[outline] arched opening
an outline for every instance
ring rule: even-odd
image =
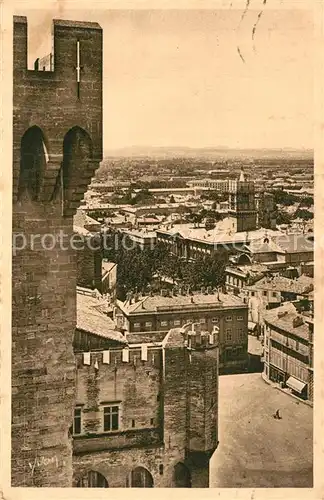
[[[98,472],[96,471],[91,470],[86,474],[82,477],[81,477],[77,483],[77,487],[90,488],[107,488],[109,487],[108,482],[104,476]]]
[[[64,186],[66,190],[75,187],[75,181],[80,179],[86,170],[88,163],[92,158],[92,142],[90,137],[86,131],[76,125],[68,131],[64,138],[63,145],[63,176]]]
[[[21,140],[20,159],[20,171],[18,193],[18,199],[20,200],[25,197],[35,200],[38,199],[41,187],[41,182],[46,164],[48,161],[48,146],[42,131],[38,126],[32,126],[26,131]]]
[[[175,465],[174,470],[174,483],[175,487],[182,488],[191,488],[191,475],[189,470],[184,464],[179,462]]]
[[[241,265],[249,265],[251,264],[251,260],[249,256],[246,254],[240,254],[238,258],[237,263]]]
[[[153,488],[154,486],[153,482],[153,478],[149,471],[143,467],[137,467],[131,471],[130,476],[128,481],[129,485],[129,487],[138,488]]]

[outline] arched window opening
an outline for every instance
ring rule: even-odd
[[[142,467],[138,467],[134,469],[133,469],[130,474],[129,486],[131,487],[138,488],[152,488],[154,487],[153,480],[152,476],[148,470]]]
[[[26,131],[21,140],[20,161],[20,172],[18,192],[18,199],[21,199],[26,196],[33,200],[37,200],[39,196],[41,188],[41,182],[46,164],[49,160],[48,147],[42,130],[38,126],[33,126]]]
[[[108,483],[106,479],[103,475],[96,471],[91,470],[85,475],[81,478],[79,480],[76,487],[91,488],[107,488],[109,487]]]
[[[77,126],[68,131],[64,138],[63,145],[63,178],[64,186],[66,190],[73,188],[77,183],[76,181],[86,172],[88,163],[92,158],[92,142],[90,137],[85,130]]]
[[[175,487],[184,488],[191,488],[191,475],[189,469],[184,465],[185,464],[178,462],[174,468],[174,481]]]
[[[241,254],[238,258],[237,263],[241,265],[249,265],[251,264],[251,260],[249,256],[246,254]]]

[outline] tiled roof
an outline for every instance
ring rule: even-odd
[[[304,322],[298,326],[294,327],[293,324],[293,320],[300,316],[297,312],[295,306],[291,303],[287,303],[280,307],[266,312],[264,319],[266,323],[270,325],[297,336],[303,339],[308,340],[309,336],[309,328],[307,322]],[[285,315],[281,315],[281,313],[285,313]],[[304,317],[305,321],[308,320]]]
[[[181,295],[168,297],[164,297],[160,295],[143,297],[135,303],[124,302],[118,301],[118,305],[126,314],[165,311],[181,311],[184,306],[187,310],[191,308],[208,306],[212,308],[217,307],[221,308],[236,307],[247,307],[247,306],[240,297],[230,294],[218,293],[220,294],[207,294]]]
[[[264,277],[253,285],[246,288],[254,290],[270,290],[284,292],[288,292],[295,293],[300,295],[305,294],[313,290],[313,278],[309,277],[305,275],[303,275],[298,278],[294,280],[281,276],[273,276],[268,278]]]
[[[108,306],[104,300],[100,298],[99,299],[84,293],[78,290],[77,297],[77,329],[78,329],[109,339],[121,342],[122,343],[126,343],[125,337],[120,332],[115,329],[115,324],[105,313],[108,307]]]

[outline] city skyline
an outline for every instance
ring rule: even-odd
[[[253,3],[253,10],[224,10],[82,10],[58,8],[29,10],[16,7],[15,12],[27,16],[29,25],[29,68],[37,57],[41,57],[51,50],[50,33],[52,18],[62,18],[98,21],[102,27],[104,35],[104,151],[132,146],[215,148],[222,146],[235,149],[274,149],[278,148],[313,149],[312,129],[313,51],[313,13],[304,9],[291,11],[279,6],[274,10],[266,6],[262,16],[256,24],[262,1]]]

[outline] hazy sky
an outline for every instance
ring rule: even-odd
[[[243,11],[236,8],[213,10],[74,10],[64,8],[67,2],[56,2],[51,10],[28,10],[22,6],[16,7],[15,13],[28,16],[30,62],[50,51],[50,30],[52,18],[98,21],[104,30],[104,150],[133,145],[160,146],[187,146],[198,147],[222,145],[241,148],[280,147],[313,148],[313,13],[306,10],[288,10],[282,7],[270,8],[271,0],[266,3],[252,41],[252,31],[264,0],[254,0],[240,25]],[[237,0],[232,3],[237,7],[247,3]]]

